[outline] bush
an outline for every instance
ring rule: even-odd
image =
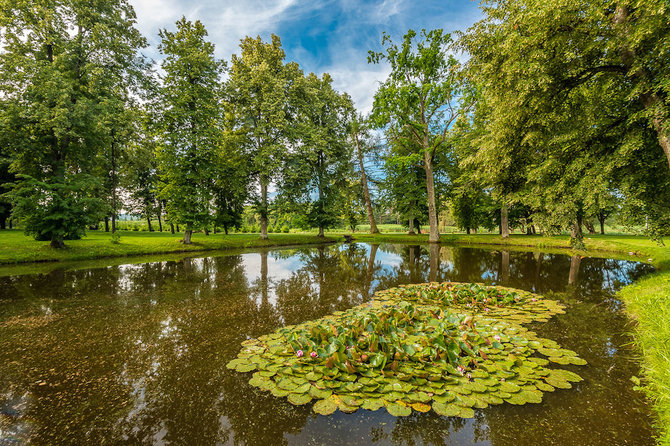
[[[258,233],[260,230],[259,226],[255,225],[253,225],[250,230],[250,232],[254,233]]]
[[[119,233],[117,232],[113,232],[115,233],[112,233],[110,241],[113,244],[119,244],[120,242],[121,237]]]
[[[275,232],[275,228],[273,226],[269,226],[267,232],[269,233],[273,233]]]
[[[282,232],[285,233],[289,233],[290,229],[287,225],[284,225],[281,229]]]

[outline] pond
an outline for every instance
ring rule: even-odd
[[[93,444],[378,445],[586,445],[653,445],[651,411],[642,394],[634,391],[630,376],[639,374],[638,353],[631,343],[631,324],[614,292],[653,269],[637,262],[534,252],[505,251],[439,246],[347,244],[234,252],[213,256],[71,269],[0,277],[0,444]],[[248,384],[249,376],[225,368],[226,363],[237,355],[242,341],[271,332],[279,327],[321,317],[368,301],[375,291],[402,284],[444,280],[498,284],[532,291],[565,303],[567,312],[532,328],[541,336],[551,338],[590,362],[586,367],[567,366],[585,379],[570,389],[547,393],[542,403],[517,406],[505,404],[476,411],[474,419],[446,418],[429,411],[397,419],[383,410],[318,416],[308,406],[294,406]]]

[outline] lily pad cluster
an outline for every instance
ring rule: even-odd
[[[548,303],[524,292],[497,287],[453,283],[414,285],[385,291],[370,303],[299,325],[283,327],[273,333],[245,341],[238,357],[227,364],[228,368],[244,373],[253,372],[250,384],[299,406],[314,401],[313,411],[326,416],[338,410],[348,413],[361,409],[378,410],[384,406],[391,415],[406,416],[414,410],[421,412],[433,410],[440,415],[466,417],[474,416],[474,409],[507,402],[513,404],[540,403],[545,392],[570,388],[572,382],[582,381],[578,374],[554,366],[587,363],[573,351],[561,348],[555,341],[541,338],[521,325],[520,319],[532,321],[542,320],[563,309],[556,303]],[[495,308],[496,311],[480,312],[478,308]],[[473,300],[484,305],[469,306]]]
[[[437,305],[457,311],[472,314],[485,313],[489,316],[515,321],[519,323],[540,322],[545,322],[554,315],[564,313],[564,307],[559,302],[543,298],[527,291],[497,286],[486,286],[482,284],[472,283],[444,282],[413,285],[404,285],[377,293],[375,297],[377,301],[388,303],[409,302],[421,305]]]

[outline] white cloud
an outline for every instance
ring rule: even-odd
[[[138,17],[138,28],[148,39],[151,46],[144,54],[159,60],[157,48],[159,41],[157,34],[160,28],[174,28],[174,23],[183,16],[190,20],[201,20],[209,33],[209,38],[216,46],[216,56],[227,60],[238,50],[240,39],[248,35],[268,38],[273,32],[283,37],[282,42],[290,60],[297,61],[306,72],[313,71],[318,74],[330,72],[335,88],[351,95],[358,109],[365,114],[371,110],[374,93],[379,83],[387,77],[389,70],[387,65],[367,65],[367,50],[380,50],[382,31],[388,31],[396,41],[409,29],[443,27],[449,31],[465,29],[480,16],[474,4],[468,1],[446,0],[418,4],[404,0],[378,0],[374,3],[357,0],[131,0]],[[323,46],[304,48],[300,39],[305,36],[317,38]],[[327,29],[321,29],[319,18],[330,24]],[[293,30],[293,35],[282,36],[282,31]]]

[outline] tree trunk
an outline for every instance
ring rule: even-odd
[[[111,150],[112,172],[111,171],[112,201],[112,206],[111,227],[112,233],[116,233],[116,224],[117,204],[116,181],[117,183],[116,174],[116,160],[114,140],[114,135],[112,135]]]
[[[224,225],[224,229],[225,235],[228,235],[228,230],[229,232],[227,225]]]
[[[537,234],[535,225],[533,225],[535,224],[531,225],[532,229],[532,234],[535,235]]]
[[[318,237],[325,237],[324,231],[324,227],[323,226],[319,226],[318,231]]]
[[[571,231],[571,244],[577,247],[581,247],[583,236],[581,225],[581,218],[578,217],[576,221],[572,224]]]
[[[171,234],[175,234],[175,228],[173,223],[170,223]]]
[[[0,230],[5,230],[6,228],[6,220],[3,216],[3,218],[0,218]]]
[[[598,218],[600,226],[600,234],[604,235],[605,233],[604,226],[606,217],[605,219],[605,217],[604,213],[599,213],[598,216]]]
[[[260,216],[260,221],[261,231],[260,238],[264,240],[268,239],[268,234],[267,230],[268,226],[268,181],[265,176],[261,175],[260,180],[261,201]]]
[[[355,133],[355,142],[358,159],[359,163],[359,167],[361,172],[361,180],[364,193],[364,197],[366,206],[367,215],[370,226],[370,233],[373,234],[379,233],[374,217],[368,185],[367,178],[364,166],[363,155],[360,149],[360,145],[358,135],[359,134]]]
[[[471,229],[470,227],[466,227],[466,234],[470,235],[471,233]]]
[[[183,241],[184,244],[191,244],[192,228],[191,224],[189,223],[188,223],[184,232]]]
[[[509,238],[509,227],[508,210],[508,206],[504,199],[501,208],[501,234],[502,238]]]
[[[151,223],[151,219],[149,215],[147,215],[147,219],[148,227],[149,232],[153,232],[153,228]]]
[[[177,224],[176,227],[176,231],[179,232],[180,232],[179,224]]]
[[[434,187],[434,179],[433,175],[431,154],[426,149],[424,157],[424,166],[426,174],[426,183],[428,199],[428,208],[430,232],[428,242],[435,243],[439,242],[440,238],[436,208],[436,203]],[[426,139],[424,147],[427,149],[428,144]]]
[[[58,236],[52,236],[51,243],[50,241],[50,246],[55,249],[61,249],[65,247],[65,246],[62,234]]]
[[[579,271],[581,259],[581,256],[577,255],[573,255],[571,259],[568,284],[570,285],[575,284],[578,278]]]
[[[210,235],[209,234],[209,230],[206,226],[204,229],[204,231],[206,236]]]
[[[109,218],[107,215],[104,220],[105,232],[109,232]]]
[[[162,222],[160,208],[157,216],[159,227],[159,232],[161,232],[161,234],[163,230],[162,227]]]
[[[13,221],[10,217],[9,222],[9,229],[13,229]]]
[[[409,226],[408,235],[416,235],[416,233],[414,227],[414,219],[412,215],[409,219]]]
[[[588,220],[585,223],[585,225],[590,235],[591,234],[596,234],[595,228],[592,221]]]

